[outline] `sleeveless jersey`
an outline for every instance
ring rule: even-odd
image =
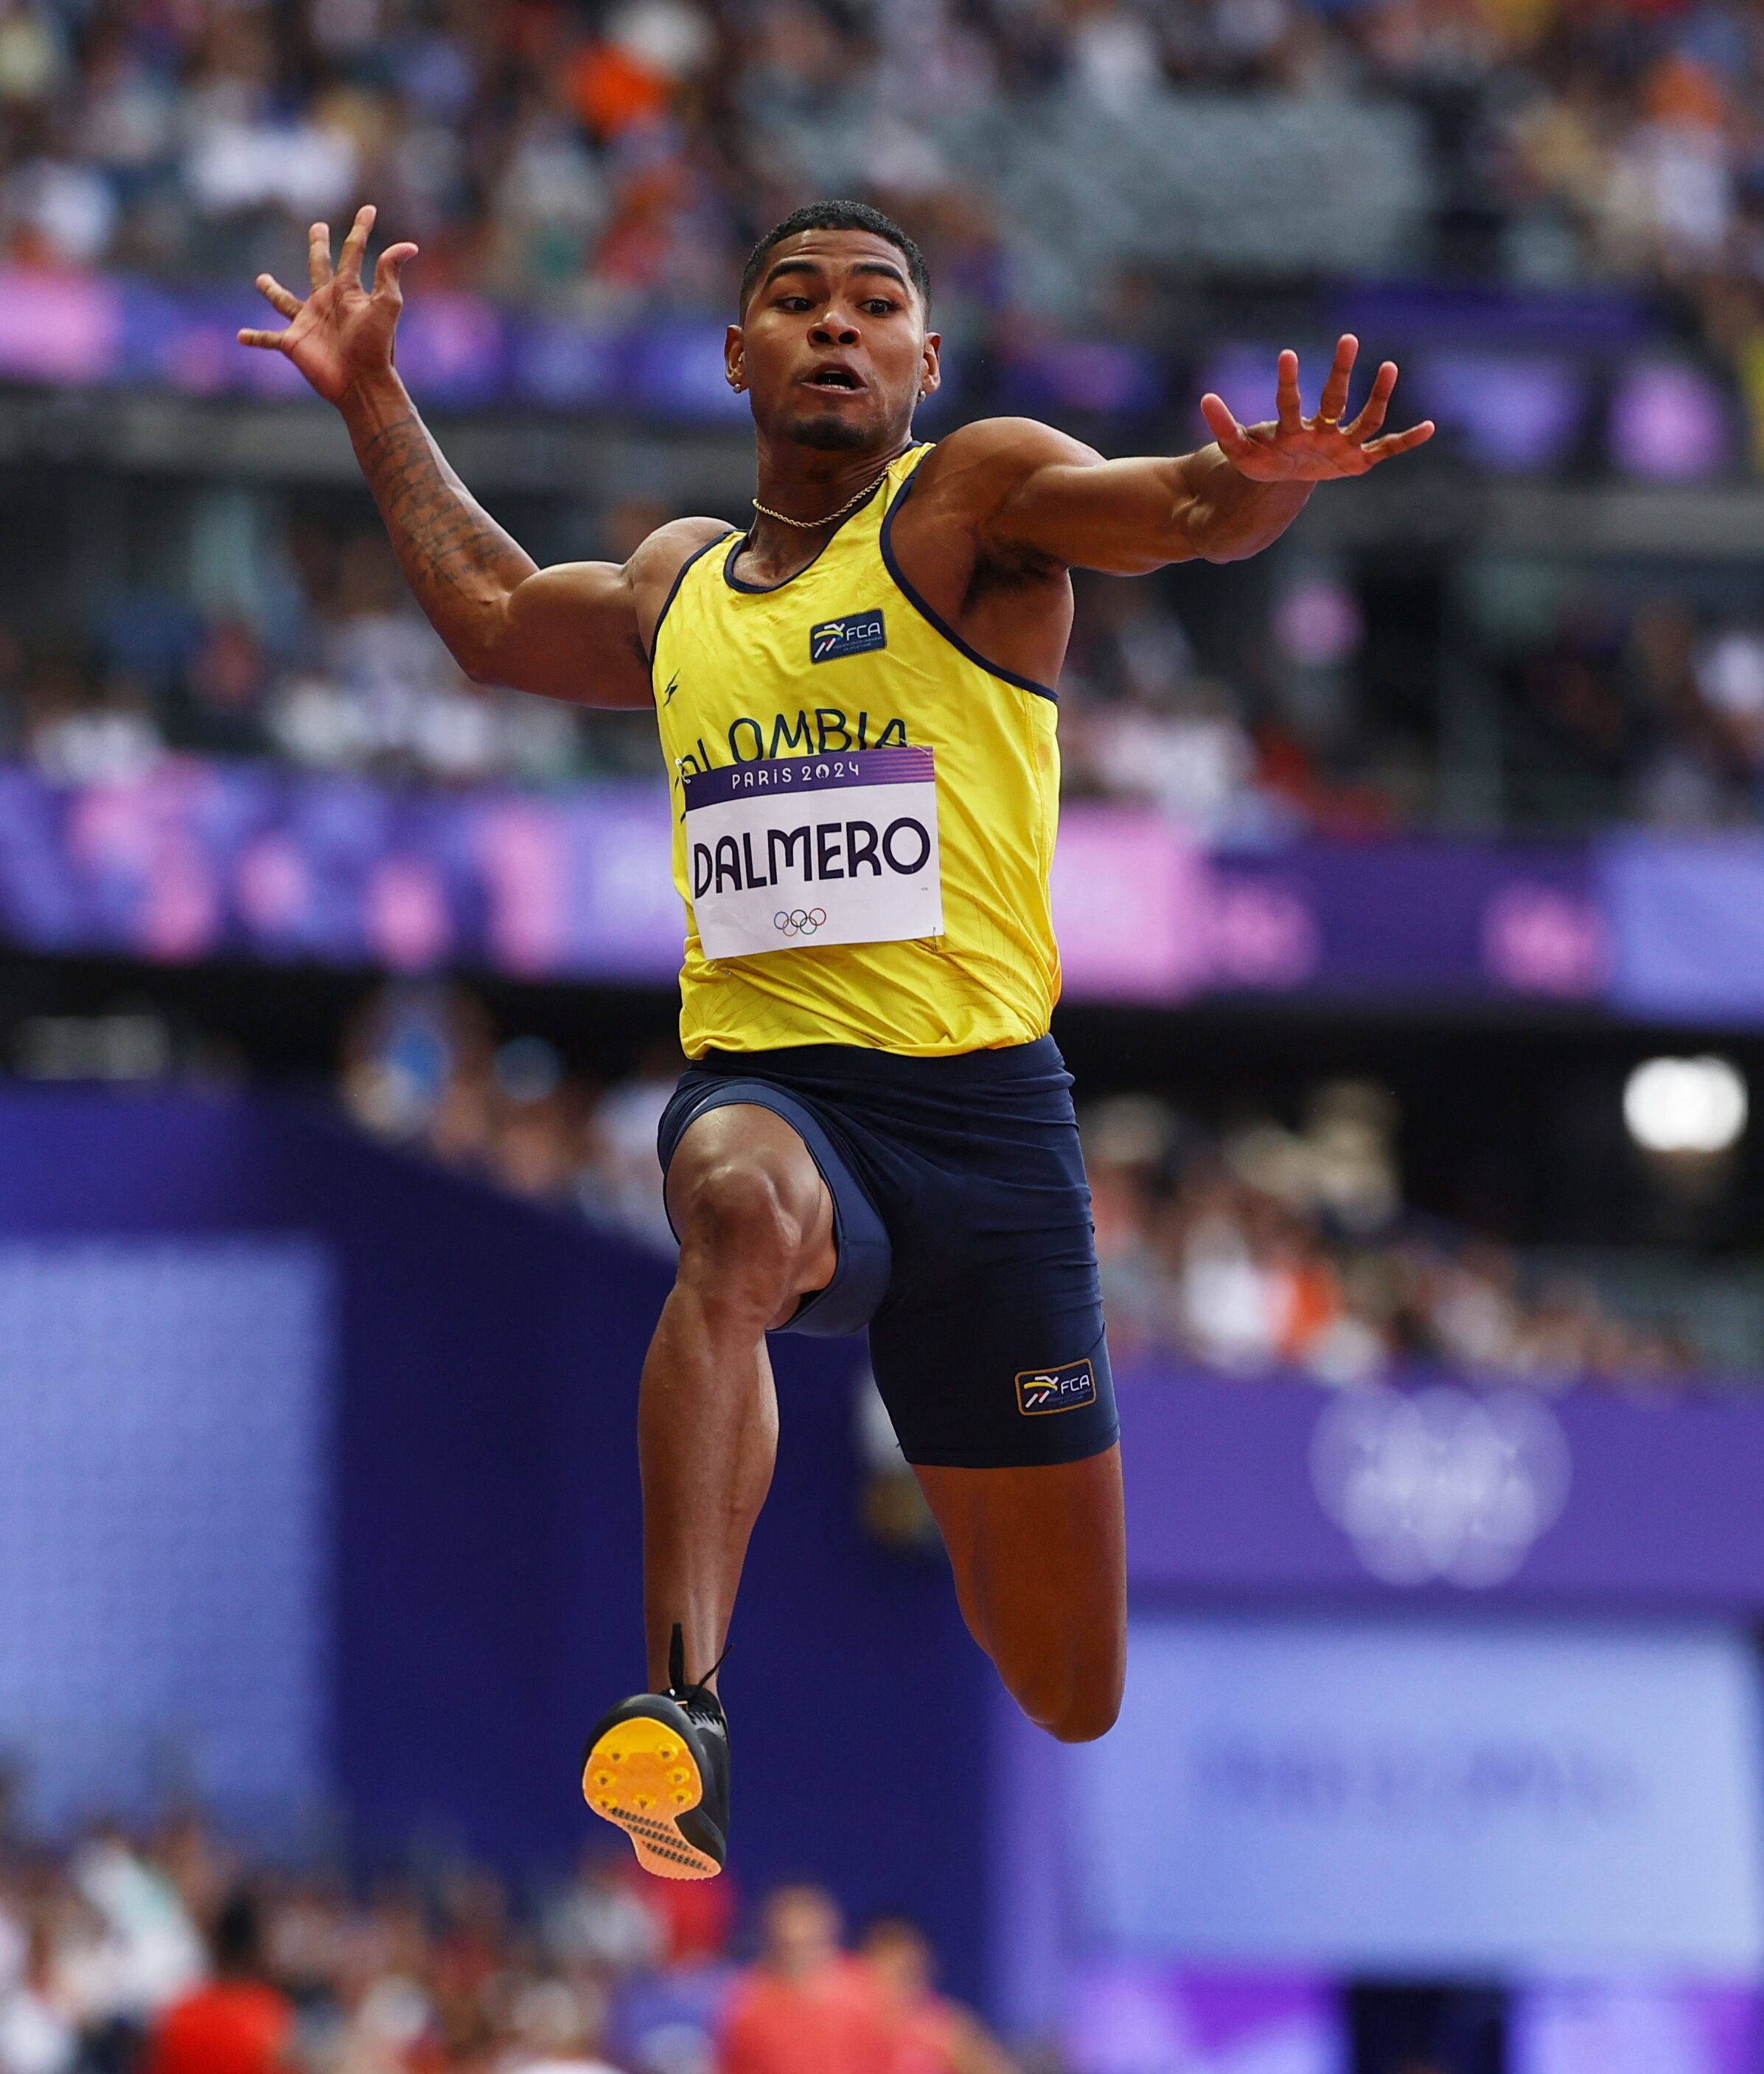
[[[662,744],[672,778],[675,879],[687,911],[680,1036],[688,1056],[832,1043],[925,1057],[1027,1043],[1047,1034],[1060,977],[1048,896],[1060,781],[1055,691],[988,664],[939,618],[901,575],[889,531],[930,447],[920,444],[894,461],[875,494],[843,523],[809,567],[775,587],[753,586],[731,573],[745,536],[733,531],[699,551],[681,571],[656,629],[651,671]],[[741,911],[738,924],[713,924],[713,903]],[[841,929],[882,940],[815,941]],[[742,954],[726,954],[738,927]]]

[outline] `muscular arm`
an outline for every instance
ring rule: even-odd
[[[1055,562],[1121,575],[1140,574],[1172,563],[1198,559],[1223,562],[1244,558],[1272,543],[1303,508],[1314,484],[1265,485],[1241,475],[1215,444],[1187,456],[1109,460],[1047,427],[998,420],[995,429],[1010,436],[1013,448],[1002,494],[981,531],[987,547],[1000,552],[1031,550]]]
[[[469,493],[423,423],[395,371],[390,368],[353,386],[339,406],[410,589],[462,669],[474,680],[602,707],[647,704],[651,693],[633,573],[666,551],[667,527],[625,567],[607,563],[569,564],[542,570]]]
[[[1279,355],[1277,420],[1243,428],[1216,395],[1204,397],[1201,406],[1217,440],[1188,456],[1107,461],[1080,443],[1030,420],[1002,420],[969,428],[946,444],[965,440],[970,502],[983,549],[1001,558],[1027,553],[1054,563],[1129,575],[1193,558],[1221,563],[1245,558],[1271,544],[1299,515],[1318,482],[1357,475],[1431,437],[1431,423],[1378,438],[1398,373],[1393,362],[1382,366],[1364,407],[1351,423],[1341,424],[1357,341],[1344,336],[1313,419],[1301,415],[1295,354]]]
[[[647,706],[651,696],[645,642],[675,572],[693,547],[725,529],[706,518],[678,522],[653,534],[626,565],[582,562],[542,570],[471,496],[423,424],[393,365],[393,339],[403,303],[399,273],[417,248],[405,242],[381,254],[370,290],[361,283],[362,260],[376,213],[370,205],[359,211],[333,268],[328,225],[315,223],[309,234],[310,295],[303,300],[266,274],[257,286],[287,324],[283,331],[245,329],[241,344],[283,353],[342,415],[411,590],[461,667],[472,679],[597,706]]]

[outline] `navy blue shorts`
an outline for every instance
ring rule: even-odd
[[[743,1054],[711,1052],[687,1068],[661,1120],[658,1146],[664,1171],[689,1124],[713,1108],[749,1102],[777,1113],[802,1136],[832,1196],[839,1259],[832,1281],[805,1302],[785,1329],[830,1336],[869,1328],[872,1368],[907,1460],[925,1465],[998,1468],[1071,1461],[1103,1452],[1119,1431],[1103,1321],[1091,1210],[1066,1068],[1051,1036],[1024,1046],[923,1060],[843,1045],[807,1046]]]

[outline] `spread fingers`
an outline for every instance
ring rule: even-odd
[[[1351,437],[1364,442],[1379,432],[1384,422],[1388,404],[1398,378],[1398,370],[1394,362],[1385,362],[1379,369],[1372,389],[1359,414],[1344,430]]]
[[[1358,349],[1358,341],[1353,334],[1344,334],[1339,341],[1334,359],[1320,395],[1318,416],[1325,423],[1338,421],[1345,413],[1349,396],[1351,376]]]
[[[1295,352],[1287,349],[1279,353],[1277,362],[1277,419],[1282,432],[1295,432],[1301,428],[1302,407],[1299,382],[1299,360]]]
[[[1370,442],[1361,449],[1371,462],[1381,462],[1423,444],[1432,436],[1436,428],[1432,420],[1425,420],[1401,433],[1387,435]]]
[[[345,242],[337,263],[337,276],[345,282],[359,283],[366,246],[378,211],[370,203],[360,208]]]
[[[255,286],[279,314],[291,319],[296,316],[302,307],[301,300],[270,275],[263,274],[257,276]]]

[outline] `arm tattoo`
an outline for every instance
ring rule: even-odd
[[[510,592],[535,569],[535,563],[476,502],[447,462],[414,409],[407,409],[371,430],[353,431],[359,463],[385,522],[395,552],[415,597],[458,660],[468,668],[484,655],[496,616]]]

